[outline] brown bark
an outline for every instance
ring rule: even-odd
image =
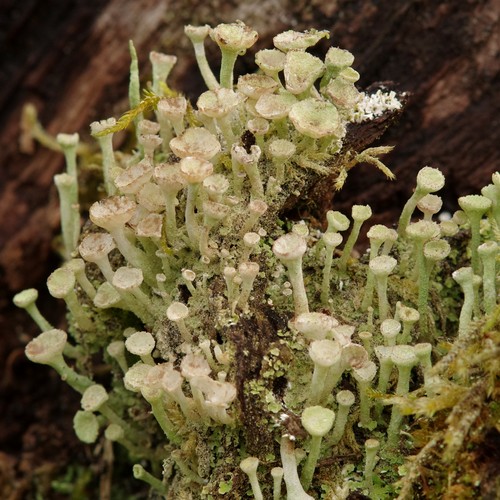
[[[5,373],[16,374],[24,363],[16,354],[25,341],[20,332],[29,329],[22,313],[13,313],[10,302],[13,293],[29,286],[44,289],[43,280],[58,261],[50,246],[58,227],[57,202],[52,177],[62,169],[62,155],[37,146],[33,155],[20,153],[18,144],[20,133],[19,122],[23,105],[30,101],[37,107],[41,121],[50,133],[77,132],[89,143],[88,124],[93,120],[119,115],[127,109],[128,64],[128,39],[134,40],[144,80],[149,76],[148,52],[153,49],[179,56],[171,84],[194,98],[202,88],[189,43],[183,35],[183,25],[221,22],[242,19],[261,33],[255,50],[271,46],[273,35],[285,29],[319,28],[331,30],[331,39],[321,44],[321,52],[331,43],[348,49],[356,55],[355,68],[362,74],[361,87],[377,81],[391,81],[412,95],[399,123],[385,134],[380,143],[397,146],[385,161],[397,175],[398,182],[391,184],[371,166],[359,166],[350,174],[344,190],[335,198],[335,208],[346,211],[354,203],[371,203],[375,215],[373,221],[392,222],[412,190],[417,169],[427,164],[441,168],[446,175],[445,206],[453,211],[456,196],[476,192],[498,167],[500,156],[500,98],[496,90],[499,84],[500,0],[446,0],[438,3],[430,0],[337,0],[296,0],[261,1],[257,9],[244,1],[105,0],[101,1],[6,0],[0,8],[0,214],[0,329],[3,339],[0,345],[0,367],[11,352]],[[236,66],[240,72],[253,70],[250,53]],[[2,389],[3,395],[14,394],[15,381],[9,379]],[[329,204],[332,192],[328,191],[316,203],[323,209]],[[207,50],[215,69],[219,61],[215,46]],[[3,414],[11,420],[21,418],[12,405]],[[19,421],[26,427],[35,416],[28,411]],[[59,316],[42,302],[42,307],[55,322]],[[9,447],[15,447],[12,435]],[[2,446],[8,441],[0,438]]]

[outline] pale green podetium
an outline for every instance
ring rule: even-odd
[[[422,339],[426,340],[427,325],[428,305],[428,298],[431,273],[435,264],[443,260],[449,255],[451,248],[448,242],[444,240],[434,240],[426,242],[423,248],[424,262],[419,274],[419,295],[418,302],[419,316],[422,321],[420,327],[423,334]]]
[[[397,262],[393,257],[387,256],[378,256],[371,260],[369,264],[370,271],[372,272],[375,277],[379,309],[379,319],[382,321],[388,317],[389,311],[389,305],[387,295],[388,276],[390,275],[396,266]]]
[[[94,324],[87,314],[78,300],[74,287],[75,287],[76,279],[73,272],[66,268],[59,268],[51,274],[47,280],[47,287],[51,295],[56,298],[64,299],[68,308],[73,316],[75,321],[79,328],[85,331],[89,331],[94,328]]]
[[[165,202],[165,227],[166,239],[170,245],[174,245],[177,240],[176,208],[179,202],[177,198],[178,193],[187,186],[187,182],[176,164],[164,163],[159,163],[154,170],[154,179],[159,186],[164,196]]]
[[[345,215],[338,211],[329,210],[326,214],[327,228],[324,234],[328,234],[346,231],[349,227],[351,221]],[[320,256],[320,252],[325,245],[322,239],[317,242],[315,248],[316,256],[319,257]]]
[[[373,493],[373,470],[375,466],[378,459],[377,456],[377,452],[380,447],[380,442],[375,439],[369,439],[365,441],[365,450],[366,454],[365,458],[364,479],[364,485],[368,490],[371,497]]]
[[[384,246],[392,241],[392,230],[383,225],[378,224],[373,226],[367,231],[367,236],[370,241],[370,254],[369,252],[370,261],[378,256],[379,251],[383,244]],[[375,286],[375,279],[373,274],[370,269],[368,269],[367,278],[363,299],[361,307],[363,311],[367,311],[368,307],[372,305],[374,286]],[[388,252],[383,251],[382,254],[387,256]]]
[[[83,290],[88,296],[92,300],[95,298],[96,292],[95,288],[88,278],[85,272],[86,265],[83,259],[79,258],[76,258],[69,261],[64,265],[73,272],[78,283]]]
[[[326,233],[333,233],[346,231],[349,227],[350,223],[349,218],[340,212],[338,211],[329,210],[326,215],[327,223],[328,224]]]
[[[273,252],[283,263],[287,268],[289,278],[292,285],[295,308],[295,314],[298,315],[309,312],[309,308],[307,296],[304,283],[302,268],[302,258],[307,250],[307,244],[305,239],[292,232],[282,236],[275,241],[273,245]]]
[[[381,322],[380,329],[385,345],[389,346],[393,346],[396,344],[396,340],[400,332],[401,328],[401,323],[395,319],[389,318]]]
[[[113,196],[94,203],[90,208],[89,214],[90,218],[94,224],[107,230],[110,234],[120,252],[131,265],[142,270],[146,282],[152,286],[156,284],[155,277],[151,269],[153,264],[149,261],[146,253],[135,246],[128,238],[125,226],[132,218],[137,208],[137,203],[131,199],[124,196]]]
[[[331,410],[318,406],[305,408],[301,418],[302,424],[311,437],[308,456],[302,470],[301,478],[301,482],[305,490],[309,490],[320,453],[322,440],[333,426],[335,418],[335,413]]]
[[[107,392],[103,386],[99,384],[94,384],[86,388],[82,395],[81,402],[82,409],[86,412],[101,413],[109,422],[119,426],[127,433],[127,435],[135,441],[140,441],[142,437],[140,432],[138,432],[134,429],[117,414],[108,404],[109,396]]]
[[[472,317],[474,305],[474,289],[473,285],[474,273],[472,267],[462,267],[452,273],[453,279],[461,286],[464,296],[463,302],[460,314],[458,334],[459,338],[463,338],[467,335]]]
[[[152,67],[152,89],[155,94],[161,95],[163,90],[162,86],[166,81],[170,73],[177,61],[177,57],[175,56],[169,55],[154,51],[149,53],[149,57]]]
[[[99,423],[97,418],[95,414],[89,411],[78,410],[75,414],[73,418],[73,427],[76,435],[78,439],[84,443],[89,444],[95,443],[97,439],[99,431]]]
[[[337,393],[336,400],[338,406],[335,420],[335,424],[331,435],[328,439],[328,445],[337,445],[343,437],[350,409],[355,401],[355,394],[349,390],[342,390]]]
[[[129,40],[129,49],[131,60],[130,68],[129,91],[129,103],[131,109],[138,107],[140,100],[140,79],[139,74],[138,59],[136,50],[132,40]],[[143,118],[143,114],[141,112],[134,120],[136,127]]]
[[[276,139],[269,144],[268,149],[268,153],[271,157],[275,170],[275,178],[278,185],[285,181],[285,172],[286,162],[296,153],[296,147],[294,143],[284,139]]]
[[[322,340],[316,340],[312,342],[309,348],[309,355],[314,364],[314,369],[308,399],[308,405],[314,405],[323,402],[323,390],[334,381],[338,381],[342,372],[340,365],[341,357],[341,348],[338,342],[327,339]]]
[[[66,363],[63,356],[63,352],[66,346],[67,340],[67,333],[58,329],[52,329],[42,333],[28,343],[25,349],[25,354],[29,360],[36,363],[48,365],[55,369],[62,379],[76,391],[82,393],[93,383],[89,378],[78,374],[71,368]]]
[[[94,122],[90,124],[91,134],[92,136],[97,138],[101,149],[102,157],[102,169],[103,173],[104,187],[108,196],[116,195],[116,187],[114,183],[114,180],[117,175],[117,169],[121,170],[116,164],[112,141],[113,137],[113,133],[108,133],[104,134],[105,131],[115,126],[116,126],[116,118],[110,118],[108,119]]]
[[[409,224],[406,229],[406,235],[414,244],[414,253],[416,261],[415,269],[413,274],[418,277],[419,291],[418,307],[420,316],[420,326],[422,334],[427,335],[427,300],[429,283],[430,265],[426,263],[426,259],[424,253],[424,243],[439,237],[440,233],[439,225],[435,222],[422,220],[417,222]],[[440,246],[438,243],[438,248],[434,248],[428,251],[429,256],[437,255]],[[443,248],[441,254],[443,254],[444,248]]]
[[[322,61],[318,58],[307,52],[297,51],[290,51],[286,54],[284,66],[284,77],[286,90],[292,94],[297,95],[308,95],[311,87],[319,76],[323,74],[325,67]]]
[[[137,382],[137,387],[146,401],[150,404],[152,413],[170,443],[180,444],[181,439],[178,433],[178,428],[168,416],[164,402],[165,398],[165,391],[160,380],[163,374],[162,365],[157,365],[153,366],[144,364],[139,373],[139,378]],[[141,364],[137,364],[133,366],[141,366]]]
[[[238,274],[241,279],[241,292],[237,303],[239,307],[243,312],[247,313],[250,311],[248,303],[253,286],[254,281],[258,274],[259,270],[259,265],[254,262],[242,262],[238,268]]]
[[[221,150],[221,144],[213,133],[203,127],[189,127],[182,134],[173,138],[170,142],[170,146],[173,152],[180,158],[184,159],[188,157],[195,158],[208,161],[213,159]]]
[[[288,138],[288,117],[292,106],[297,103],[297,99],[292,94],[283,92],[278,94],[273,94],[265,93],[259,97],[255,105],[255,111],[262,117],[272,121],[272,128],[277,132],[278,138],[283,139]]]
[[[238,55],[242,55],[258,40],[258,33],[250,28],[240,21],[229,24],[220,24],[210,31],[210,36],[217,44],[221,51],[222,57],[220,73],[220,87],[232,88],[233,84],[233,68]]]
[[[400,339],[399,344],[409,344],[411,340],[411,333],[413,325],[418,322],[420,318],[420,314],[416,309],[402,305],[397,309],[397,315],[399,319],[403,326],[403,330]]]
[[[177,301],[173,301],[167,309],[167,318],[176,324],[181,334],[182,338],[185,342],[192,343],[192,336],[184,321],[189,315],[189,311],[188,307],[184,304]]]
[[[279,72],[283,70],[284,68],[286,54],[276,49],[265,49],[258,51],[255,55],[255,61],[264,74],[272,78],[277,82],[281,84],[279,80]]]
[[[338,262],[338,267],[341,272],[345,272],[347,267],[347,263],[359,235],[362,224],[372,216],[372,209],[367,205],[354,205],[352,208],[352,217],[354,222],[348,239],[343,249],[342,254]]]
[[[287,495],[287,500],[314,500],[313,497],[307,494],[302,485],[298,474],[297,465],[297,458],[295,454],[295,448],[294,444],[295,438],[286,434],[281,437],[280,450],[280,454],[286,487]]]
[[[162,151],[166,154],[170,153],[170,141],[172,140],[174,132],[179,135],[184,131],[184,119],[187,108],[187,100],[183,97],[161,98],[157,104],[156,115],[158,120]]]
[[[260,242],[261,238],[259,234],[254,232],[248,232],[243,236],[241,256],[240,257],[240,262],[244,262],[248,261],[252,253],[256,252],[258,250],[258,246]]]
[[[259,463],[259,459],[256,457],[248,457],[240,462],[240,467],[243,472],[248,476],[252,489],[253,494],[255,500],[263,500],[263,496],[262,493],[257,476],[257,470]]]
[[[77,246],[80,233],[80,219],[79,206],[77,202],[74,198],[73,193],[77,188],[77,178],[68,174],[64,173],[54,176],[54,181],[58,191],[60,202],[61,222],[61,226],[64,245],[64,254],[66,261],[75,255],[73,255]]]
[[[145,470],[141,464],[134,464],[133,469],[133,474],[134,478],[142,481],[146,483],[150,486],[161,495],[167,495],[168,491],[167,486],[161,481]]]
[[[240,168],[243,168],[250,182],[251,190],[251,198],[259,200],[264,198],[264,190],[259,171],[258,165],[261,154],[261,150],[259,146],[251,145],[249,154],[243,147],[233,144],[231,150],[232,160],[237,162]]]
[[[393,362],[391,356],[393,346],[376,346],[374,350],[380,365],[379,374],[378,384],[377,389],[380,392],[384,393],[387,388],[391,374],[393,366]]]
[[[185,33],[192,42],[198,67],[202,75],[204,81],[208,89],[212,90],[218,87],[219,84],[210,67],[206,58],[204,43],[205,38],[209,35],[211,29],[209,25],[199,26],[186,25],[184,29]]]
[[[203,211],[203,225],[200,232],[199,250],[201,255],[209,259],[213,258],[216,254],[215,250],[210,247],[209,242],[210,231],[214,228],[226,218],[230,212],[230,208],[226,205],[208,200],[207,200],[202,203]]]
[[[109,258],[110,252],[116,248],[114,240],[110,234],[104,233],[91,233],[84,237],[79,246],[79,252],[85,261],[96,264],[104,277],[110,284],[113,281],[114,271],[111,266]]]
[[[424,215],[424,220],[428,221],[432,220],[432,216],[437,214],[441,210],[443,203],[441,197],[433,194],[427,194],[417,202],[417,207]]]
[[[141,269],[123,266],[117,269],[113,276],[112,285],[118,292],[129,309],[142,320],[145,324],[149,325],[154,322],[156,312],[151,299],[147,294],[140,289],[143,282],[143,275]]]
[[[481,195],[469,195],[458,198],[458,203],[469,219],[471,232],[470,248],[471,250],[471,262],[474,273],[478,275],[481,273],[481,265],[478,253],[478,248],[480,244],[480,223],[482,218],[492,205],[491,199]]]
[[[498,244],[494,241],[488,241],[478,246],[478,253],[482,261],[483,273],[483,281],[482,279],[483,287],[484,309],[487,314],[492,314],[497,302],[496,283],[496,260],[498,253]]]
[[[417,175],[417,185],[412,195],[405,205],[400,217],[398,227],[398,234],[401,236],[405,236],[407,227],[418,202],[426,195],[440,190],[444,186],[445,180],[443,175],[440,170],[429,167],[423,167]]]
[[[361,94],[355,86],[354,83],[358,80],[360,76],[358,72],[351,68],[345,68],[322,89],[322,91],[335,105],[344,116],[349,115],[349,113],[361,99]]]
[[[151,355],[153,351],[155,346],[155,342],[154,338],[150,332],[141,331],[134,333],[126,339],[125,344],[127,350],[131,353],[135,355],[140,357],[143,363],[153,366],[156,365]]]
[[[123,373],[126,373],[128,369],[128,365],[125,353],[125,342],[121,340],[117,340],[112,342],[107,346],[106,351],[112,358],[116,360],[116,361]]]
[[[396,390],[396,396],[404,396],[408,394],[410,381],[411,371],[414,366],[419,362],[412,346],[402,345],[391,347],[391,356],[392,362],[398,367],[398,380]],[[391,448],[395,448],[398,442],[400,429],[403,418],[402,410],[395,404],[392,409],[391,419],[387,431],[387,445]]]
[[[358,368],[353,368],[352,373],[353,376],[357,382],[360,400],[360,415],[359,426],[369,428],[372,423],[370,412],[371,408],[371,401],[368,393],[371,386],[371,384],[375,377],[377,372],[377,367],[375,363],[371,361],[368,361]]]
[[[325,251],[325,262],[323,270],[323,276],[321,292],[321,301],[325,306],[327,303],[329,298],[331,275],[331,271],[333,260],[333,255],[336,247],[340,245],[342,241],[342,236],[338,233],[325,233],[322,237],[321,241],[324,243]]]
[[[319,31],[315,29],[311,29],[303,32],[299,32],[292,30],[288,30],[275,36],[273,39],[274,46],[280,50],[286,53],[290,51],[305,51],[306,49],[315,45],[323,38],[329,38],[329,34],[328,30],[323,30]]]
[[[307,340],[322,340],[333,335],[333,328],[339,325],[338,321],[331,316],[317,312],[311,312],[309,313],[304,313],[295,317],[295,318],[289,321],[288,325],[292,330],[296,330],[302,334]]]
[[[481,189],[481,194],[485,196],[491,200],[492,204],[489,216],[493,230],[497,240],[499,239],[500,231],[500,172],[494,172],[492,175],[492,184],[485,186]]]
[[[437,223],[430,221],[421,220],[417,222],[409,224],[406,229],[406,235],[413,243],[413,254],[415,257],[416,265],[412,275],[416,280],[420,275],[421,273],[425,273],[425,261],[423,251],[423,247],[426,242],[438,238],[440,235],[440,229]]]
[[[202,93],[198,99],[197,104],[198,109],[201,114],[200,116],[205,122],[207,126],[220,131],[227,147],[236,143],[236,139],[232,127],[232,118],[242,101],[243,97],[238,93],[229,88],[218,88]]]
[[[53,328],[51,324],[46,320],[40,312],[36,304],[36,301],[38,297],[38,291],[35,289],[26,289],[19,293],[14,296],[13,301],[16,306],[20,308],[25,309],[42,331],[46,331]]]
[[[213,173],[213,165],[209,161],[194,157],[184,157],[180,163],[180,169],[187,184],[187,195],[185,213],[185,220],[187,233],[189,237],[190,244],[193,249],[199,249],[201,237],[201,232],[196,215],[196,205],[198,194],[200,184]]]
[[[325,56],[326,71],[320,83],[320,87],[324,87],[330,80],[338,76],[340,72],[352,66],[354,59],[354,55],[347,50],[336,47],[330,47]]]
[[[418,359],[423,372],[424,380],[424,387],[427,395],[431,396],[435,395],[437,386],[438,386],[441,378],[437,375],[432,374],[432,361],[431,357],[432,353],[432,345],[429,343],[419,343],[414,346],[414,352]]]
[[[344,134],[337,109],[334,105],[327,101],[323,101],[315,98],[308,98],[293,104],[290,109],[288,116],[294,126],[304,137],[298,148],[303,152],[305,149],[313,150],[316,148],[316,139],[323,139],[325,145],[329,145],[333,139],[342,137]]]
[[[280,500],[281,496],[281,488],[284,472],[282,467],[273,467],[270,472],[273,479],[273,500]]]
[[[247,208],[247,212],[245,215],[245,221],[239,233],[242,238],[245,234],[253,229],[256,225],[260,218],[265,214],[269,207],[267,203],[262,200],[253,200],[249,202]]]

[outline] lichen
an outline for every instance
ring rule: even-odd
[[[256,53],[260,72],[233,80],[234,59],[256,42],[257,32],[239,22],[211,28],[187,26],[208,91],[193,105],[169,88],[165,80],[176,58],[156,53],[152,56],[153,80],[140,97],[137,58],[131,44],[131,109],[120,119],[94,123],[91,128],[101,147],[100,163],[106,196],[90,206],[90,218],[76,244],[75,228],[79,228],[78,196],[62,199],[64,258],[84,257],[85,277],[66,261],[49,284],[53,295],[68,301],[68,342],[55,362],[32,355],[47,339],[67,337],[41,318],[32,292],[17,296],[16,303],[32,315],[44,333],[26,347],[31,360],[51,364],[79,393],[94,385],[99,367],[99,390],[106,403],[77,414],[75,429],[85,442],[115,442],[127,450],[134,475],[166,498],[218,498],[281,497],[281,473],[290,498],[346,499],[351,491],[367,494],[372,498],[452,497],[458,491],[478,496],[480,478],[472,463],[487,435],[498,433],[499,308],[494,291],[498,276],[488,282],[488,312],[484,307],[479,273],[483,265],[479,242],[499,241],[495,211],[500,195],[497,173],[480,202],[482,213],[471,220],[459,211],[448,226],[426,213],[424,222],[411,222],[419,199],[443,187],[440,171],[426,166],[417,176],[417,190],[404,208],[397,232],[385,227],[386,240],[372,241],[370,255],[351,256],[361,225],[372,216],[370,206],[353,206],[350,236],[346,236],[348,218],[331,213],[325,235],[305,221],[287,221],[285,207],[327,176],[339,190],[357,163],[370,163],[391,179],[393,175],[380,159],[391,147],[353,149],[354,124],[401,110],[400,95],[382,89],[371,95],[359,91],[351,53],[332,47],[323,61],[305,52],[328,33],[290,31],[275,37],[275,49]],[[84,177],[89,146],[83,147],[61,135],[71,186]],[[203,44],[208,35],[221,47],[221,77],[215,77],[205,58]],[[112,134],[134,124],[136,142],[131,150],[113,152]],[[34,139],[54,145],[29,111]],[[437,259],[424,244],[442,240],[443,255]],[[420,317],[401,328],[409,308]],[[468,285],[465,302],[458,282]],[[109,375],[101,376],[103,360]],[[438,467],[428,466],[438,456]]]

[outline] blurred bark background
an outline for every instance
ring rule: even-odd
[[[318,48],[324,53],[329,45],[344,47],[356,56],[354,67],[361,73],[360,88],[375,82],[393,81],[400,90],[410,93],[409,103],[398,124],[389,129],[379,143],[397,146],[385,161],[398,178],[391,184],[374,168],[360,165],[352,171],[343,191],[335,198],[335,208],[349,213],[352,203],[370,203],[375,214],[374,221],[392,223],[413,188],[416,171],[426,164],[442,169],[448,181],[443,194],[446,209],[454,210],[457,196],[477,192],[499,167],[500,119],[499,75],[500,0],[399,0],[263,0],[256,6],[241,0],[85,0],[2,0],[0,7],[0,369],[0,412],[5,422],[0,430],[0,486],[17,483],[9,494],[21,494],[20,476],[55,461],[72,450],[61,430],[68,426],[64,407],[71,416],[75,400],[66,391],[61,394],[58,380],[42,368],[28,366],[22,354],[23,345],[36,330],[22,312],[13,310],[11,295],[27,286],[45,290],[44,279],[58,263],[51,244],[58,231],[57,197],[52,178],[63,168],[63,156],[36,145],[34,154],[22,154],[19,149],[21,108],[28,102],[35,104],[43,125],[51,134],[79,132],[82,140],[90,143],[88,123],[126,111],[129,63],[128,40],[133,40],[139,56],[141,75],[145,81],[150,77],[149,50],[157,50],[179,56],[169,83],[194,98],[203,88],[188,39],[183,34],[183,24],[215,24],[241,19],[260,33],[258,44],[237,64],[237,72],[253,71],[252,53],[271,45],[274,34],[287,29],[303,30],[311,27],[330,30],[332,37]],[[63,325],[61,310],[41,292],[41,308],[54,324]],[[220,62],[217,46],[207,43],[207,53],[215,70]],[[51,381],[33,393],[39,376]],[[34,405],[48,397],[60,406]],[[56,447],[64,442],[65,452]]]

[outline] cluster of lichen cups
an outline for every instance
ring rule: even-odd
[[[78,135],[57,136],[69,169],[55,179],[61,199],[62,231],[67,262],[47,279],[50,294],[67,302],[76,347],[68,342],[66,333],[51,326],[36,308],[37,291],[27,290],[17,295],[14,303],[26,309],[44,332],[25,347],[30,360],[52,366],[82,397],[82,408],[73,419],[76,433],[85,443],[95,442],[103,425],[105,438],[125,446],[136,461],[133,474],[163,494],[184,487],[209,495],[210,469],[201,471],[191,440],[193,432],[205,433],[224,426],[229,432],[241,426],[235,381],[237,369],[232,341],[221,334],[264,304],[289,318],[288,328],[280,333],[280,345],[296,345],[297,359],[287,368],[294,385],[293,373],[302,362],[311,373],[304,387],[290,387],[289,395],[279,398],[264,388],[264,398],[272,403],[281,465],[244,454],[244,442],[238,458],[256,499],[264,498],[257,473],[260,460],[266,463],[273,499],[280,499],[284,479],[287,499],[310,499],[319,456],[334,456],[350,421],[360,426],[367,438],[363,488],[371,493],[378,450],[397,447],[404,414],[393,404],[389,425],[383,424],[383,402],[374,403],[374,389],[385,395],[396,381],[395,396],[405,396],[417,367],[423,372],[425,393],[432,394],[440,385],[432,374],[433,308],[427,303],[433,277],[451,250],[448,240],[467,224],[471,230],[471,267],[462,267],[452,274],[465,294],[458,327],[459,338],[466,336],[474,315],[492,312],[496,305],[496,266],[500,220],[500,174],[480,194],[460,198],[461,212],[439,223],[432,219],[442,207],[436,192],[444,186],[444,178],[437,169],[426,167],[419,172],[415,192],[404,208],[397,230],[376,224],[368,232],[370,251],[367,265],[349,260],[361,228],[372,214],[369,206],[352,207],[353,226],[339,256],[337,251],[350,224],[348,217],[330,210],[324,235],[299,222],[287,232],[277,225],[277,211],[291,192],[298,193],[311,167],[317,172],[326,172],[325,159],[343,155],[342,142],[350,121],[372,118],[374,100],[354,87],[359,75],[351,67],[354,57],[347,51],[331,47],[324,62],[306,51],[328,34],[324,32],[286,32],[274,38],[275,48],[256,52],[259,73],[242,76],[232,85],[235,58],[254,44],[258,34],[240,22],[212,28],[187,26],[186,33],[194,45],[198,66],[209,90],[200,96],[194,110],[182,95],[162,97],[156,105],[156,122],[139,116],[136,121],[138,149],[129,155],[114,155],[112,141],[114,118],[90,126],[100,143],[106,197],[90,206],[90,220],[98,227],[80,237],[76,158]],[[105,388],[66,364],[65,357],[76,360],[93,351],[86,337],[97,331],[114,370],[116,387]],[[125,411],[117,412],[123,388],[145,399],[167,441],[152,447],[150,435]],[[336,319],[345,315],[334,306],[344,280],[348,288],[350,268],[361,269],[366,277],[360,292],[351,292],[357,312],[351,324]],[[106,333],[99,312],[115,309],[131,312],[144,327]],[[176,58],[153,52],[153,92],[161,94]],[[221,74],[217,80],[205,58],[204,41],[209,34],[222,52]],[[419,287],[412,304],[407,304],[389,281],[395,272]],[[300,414],[302,426],[310,437],[302,442],[305,453],[295,448],[298,438],[285,428],[290,413]],[[132,64],[131,104],[140,102],[137,67]],[[394,105],[394,96],[379,94],[380,113]],[[350,491],[348,481],[336,484],[339,499]],[[416,206],[424,213],[422,221],[410,222]],[[241,143],[243,132],[250,132],[254,144]],[[341,384],[347,380],[358,387],[356,394]],[[219,343],[207,331],[219,331]],[[163,477],[159,477],[158,466],[163,460]],[[481,244],[481,232],[490,238]]]

